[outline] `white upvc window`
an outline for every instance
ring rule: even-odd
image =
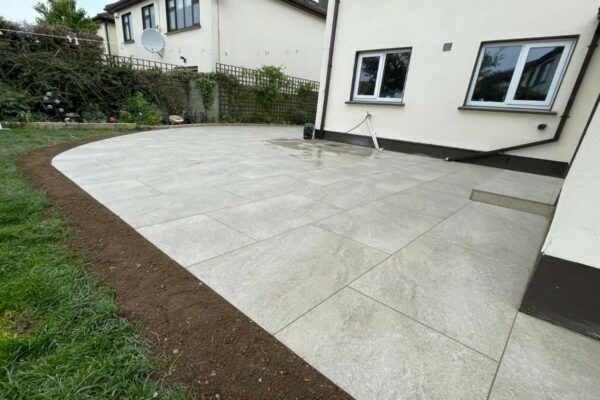
[[[471,106],[501,108],[518,108],[550,110],[562,79],[574,46],[574,39],[565,40],[528,41],[516,42],[490,43],[482,46],[467,97],[466,105]]]
[[[411,53],[411,49],[400,49],[385,51],[363,52],[358,53],[355,74],[355,79],[352,97],[352,100],[380,102],[393,102],[402,103],[404,96],[404,91]]]

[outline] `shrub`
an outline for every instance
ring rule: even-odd
[[[0,120],[13,120],[17,119],[21,113],[26,113],[31,112],[33,101],[29,95],[25,92],[18,90],[0,82]]]
[[[205,110],[209,110],[214,103],[214,90],[216,87],[217,83],[215,79],[212,75],[204,75],[196,80],[196,85],[201,94],[204,105]]]
[[[146,125],[157,125],[161,123],[162,117],[156,105],[147,100],[141,92],[137,92],[132,96],[127,98],[120,114],[120,122],[129,122]]]

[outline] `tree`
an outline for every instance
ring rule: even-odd
[[[46,2],[41,1],[33,8],[41,15],[37,20],[38,24],[44,24],[64,26],[78,32],[85,32],[96,33],[99,27],[97,23],[91,20],[84,9],[77,9],[76,0],[46,0]]]

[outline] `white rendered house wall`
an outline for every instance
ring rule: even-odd
[[[551,138],[556,130],[597,24],[596,16],[598,5],[597,0],[577,0],[548,4],[546,0],[487,2],[474,3],[468,0],[401,2],[390,0],[341,1],[336,37],[325,131],[345,132],[361,120],[368,110],[372,115],[374,127],[380,137],[436,145],[486,151]],[[577,41],[552,108],[557,115],[458,110],[464,103],[482,42],[576,36]],[[412,47],[403,100],[404,106],[349,104],[355,70],[356,51]],[[600,83],[600,53],[593,59],[560,141],[552,144],[511,152],[518,155],[565,162],[569,161],[593,106]],[[329,47],[329,38],[335,1],[330,1],[325,46]],[[326,73],[328,49],[324,51],[321,78],[324,83]],[[316,126],[320,126],[323,92],[321,92]],[[369,135],[367,128],[362,126],[354,134]],[[452,43],[452,51],[442,51],[445,43]],[[536,129],[541,123],[547,126],[545,130]]]
[[[586,134],[563,187],[552,224],[546,239],[543,250],[543,254],[598,268],[600,268],[600,127],[600,110],[596,109],[594,117],[591,121]]]

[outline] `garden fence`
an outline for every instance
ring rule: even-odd
[[[104,54],[102,57],[105,64],[113,66],[131,66],[132,69],[143,70],[158,69],[167,72],[175,70],[188,70],[192,69],[197,73],[197,67],[192,68],[173,64],[156,61],[140,59],[136,58]]]
[[[319,86],[319,82],[290,76],[275,78],[263,69],[258,70],[223,64],[217,64],[216,69],[218,80],[219,104],[219,115],[222,120],[273,122],[298,123],[313,122],[316,116]]]

